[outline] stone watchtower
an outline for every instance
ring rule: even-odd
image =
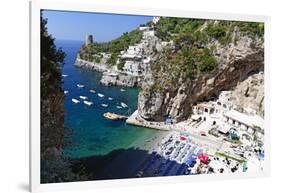
[[[85,46],[87,46],[91,44],[93,44],[93,35],[86,35],[85,42]]]

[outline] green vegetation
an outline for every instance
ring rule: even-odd
[[[198,36],[197,40],[206,42],[206,38],[210,39],[217,39],[221,44],[226,45],[232,41],[232,35],[236,26],[243,35],[247,35],[252,38],[256,38],[254,36],[263,37],[264,31],[264,23],[252,22],[226,21],[220,21],[214,22],[214,20],[193,19],[179,18],[161,18],[156,26],[156,30],[159,37],[165,41],[174,40],[182,36]]]
[[[120,70],[123,69],[124,65],[125,65],[125,61],[123,60],[122,60],[117,64],[117,68]]]
[[[178,34],[185,34],[191,31],[193,31],[197,29],[204,24],[205,20],[198,19],[194,19],[178,18],[168,17],[170,18],[161,18],[157,24],[156,25],[156,31],[158,36],[162,39],[167,41],[174,38],[172,37]]]
[[[264,35],[264,23],[252,22],[235,22],[237,26],[244,35],[248,35],[253,38],[256,36],[261,37],[265,36]]]
[[[162,58],[157,63],[153,64],[152,69],[153,74],[155,78],[155,84],[153,88],[157,91],[160,91],[165,88],[175,87],[176,85],[195,79],[198,75],[203,74],[214,71],[217,67],[217,63],[215,59],[207,48],[200,48],[193,46],[190,48],[184,46],[176,52],[174,52],[170,49],[167,49],[164,53]]]
[[[60,49],[57,49],[54,42],[54,38],[50,35],[48,33],[46,25],[48,20],[41,18],[41,80],[41,117],[46,118],[46,121],[41,121],[41,156],[45,155],[46,150],[51,147],[61,147],[63,138],[63,124],[64,120],[63,109],[63,97],[64,97],[61,86],[61,66],[65,56],[64,52]],[[42,108],[46,106],[48,108]]]
[[[102,52],[106,52],[112,54],[107,62],[111,65],[116,65],[117,59],[121,51],[125,50],[131,45],[133,45],[139,43],[142,37],[142,32],[137,29],[130,32],[127,32],[118,38],[107,43],[94,43],[90,45],[86,46],[83,46],[80,51],[80,58],[86,60],[98,63],[100,63],[102,56],[98,54]]]
[[[154,84],[151,89],[161,92],[163,89],[176,87],[174,85],[185,83],[189,80],[191,81],[202,75],[215,72],[218,68],[217,62],[213,54],[214,47],[210,46],[215,39],[222,45],[226,45],[232,42],[235,43],[238,39],[234,35],[236,30],[243,35],[246,35],[253,39],[263,36],[264,24],[262,23],[227,21],[220,21],[196,19],[174,18],[161,18],[155,27],[158,37],[165,41],[173,41],[176,46],[172,49],[167,49],[162,53],[160,58],[152,67],[152,71],[155,78]]]

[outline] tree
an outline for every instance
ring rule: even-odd
[[[41,145],[41,150],[44,151],[49,147],[55,146],[56,147],[60,147],[62,143],[63,137],[63,123],[64,119],[63,108],[63,94],[61,86],[61,66],[63,62],[65,57],[65,53],[61,49],[57,49],[54,42],[54,38],[48,34],[47,26],[47,19],[44,19],[41,15],[41,80],[41,113],[42,117],[41,122],[41,138],[42,136]],[[52,121],[53,125],[50,124]]]

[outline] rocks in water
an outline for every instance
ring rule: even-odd
[[[108,70],[110,68],[105,64],[98,64],[84,60],[81,59],[77,57],[74,65],[76,67],[84,68],[94,70],[99,72],[103,72]]]

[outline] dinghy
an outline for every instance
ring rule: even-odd
[[[95,93],[96,93],[96,91],[92,89],[88,92]]]
[[[120,91],[123,92],[126,90],[122,88],[121,87]]]
[[[79,96],[79,98],[85,100],[89,98],[85,96]]]
[[[77,83],[77,87],[80,88],[84,88],[85,86],[86,85],[78,84]]]
[[[108,104],[101,104],[102,107],[108,107]]]
[[[122,102],[120,103],[123,108],[127,108],[129,106],[123,102]]]
[[[113,98],[112,97],[108,97],[108,100],[113,100]]]
[[[90,106],[94,103],[93,102],[87,101],[86,100],[82,102],[85,102],[83,103],[89,106]]]
[[[80,101],[74,98],[72,100],[73,104],[74,102],[75,104],[80,103]]]
[[[66,90],[65,92],[64,90],[64,94],[68,94],[70,92]]]
[[[100,93],[96,94],[100,97],[104,97],[104,95]]]
[[[116,106],[117,109],[121,109],[123,107],[121,106]]]

